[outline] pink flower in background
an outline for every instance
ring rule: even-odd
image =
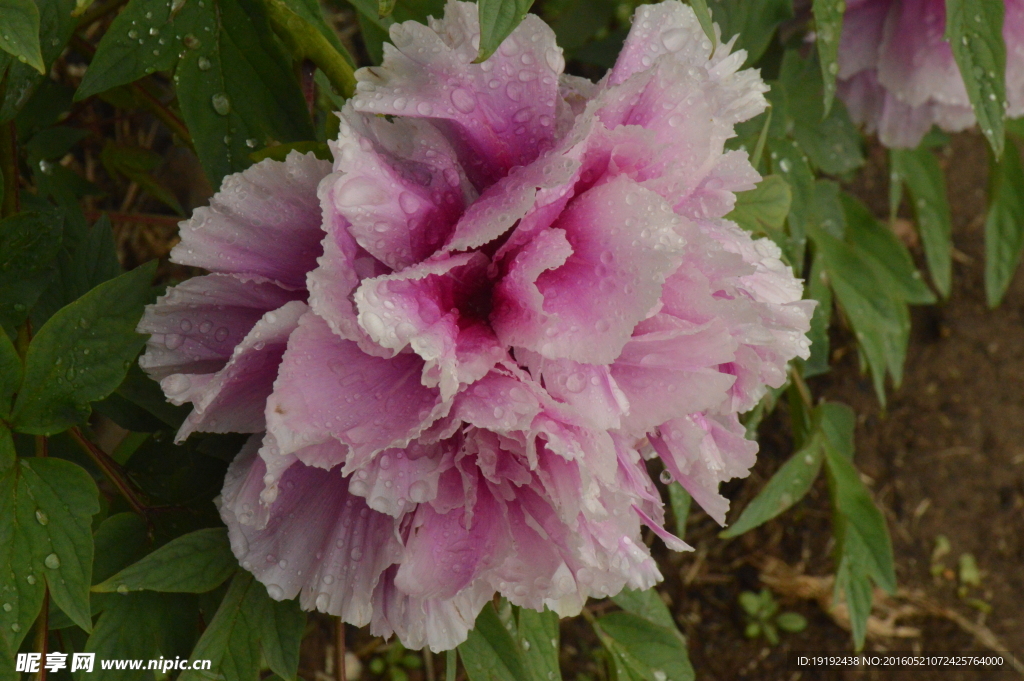
[[[948,132],[960,131],[974,125],[976,121],[963,81],[949,45],[943,38],[945,27],[945,0],[848,0],[839,52],[838,92],[855,122],[865,125],[869,132],[877,132],[883,144],[890,147],[916,147],[933,124]],[[1003,0],[1005,4],[1003,36],[1007,46],[1006,80],[1008,115],[1012,118],[1024,115],[1024,0]]]
[[[290,598],[386,636],[396,633],[407,646],[447,650],[464,640],[481,607],[498,592],[517,605],[575,615],[587,599],[650,586],[662,578],[640,534],[645,524],[675,550],[689,548],[663,528],[663,505],[645,463],[654,456],[721,523],[729,503],[717,493],[720,481],[747,474],[758,450],[736,418],[784,380],[787,361],[806,354],[811,303],[770,240],[754,240],[723,217],[759,179],[744,153],[723,150],[735,124],[763,111],[766,86],[727,43],[713,50],[690,9],[672,0],[640,8],[615,68],[598,84],[561,73],[565,64],[550,28],[531,14],[487,61],[477,65],[477,5],[451,1],[442,20],[393,25],[383,65],[358,71],[358,93],[344,109],[332,166],[294,152],[284,164],[267,161],[227,180],[210,205],[185,224],[173,260],[207,268],[212,274],[182,283],[149,309],[139,329],[153,334],[143,364],[174,401],[196,407],[178,437],[197,431],[253,433],[229,470],[220,504],[236,556],[278,599]]]

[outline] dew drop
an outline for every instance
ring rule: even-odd
[[[125,584],[121,584],[116,587],[116,592],[123,595],[127,595],[129,592],[129,587]]]
[[[38,508],[35,512],[35,516],[39,524],[44,525],[48,525],[49,520],[48,516],[45,512]]]
[[[463,113],[467,114],[473,112],[476,108],[476,100],[474,95],[466,89],[458,88],[451,93],[451,100],[456,109]]]
[[[231,108],[230,99],[226,93],[216,93],[211,98],[211,103],[215,111],[220,115],[229,115]]]
[[[272,599],[277,600],[281,600],[284,598],[284,594],[283,590],[279,585],[275,584],[267,585],[267,590],[268,594]]]
[[[209,59],[205,57],[200,57],[197,61],[197,65],[200,71],[208,71],[211,67],[211,63]]]

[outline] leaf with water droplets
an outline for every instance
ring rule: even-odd
[[[314,132],[303,94],[287,58],[267,23],[265,11],[261,3],[250,0],[208,0],[192,32],[203,39],[196,49],[187,50],[175,69],[174,79],[182,115],[191,134],[197,153],[212,186],[217,189],[225,175],[243,170],[251,164],[249,140],[260,146],[270,139],[283,143],[315,139]]]
[[[206,681],[213,675],[221,675],[228,679],[257,679],[261,658],[261,641],[263,654],[272,670],[286,680],[296,678],[298,663],[298,650],[305,624],[305,616],[294,601],[279,603],[270,599],[265,588],[247,572],[239,571],[232,580],[216,614],[196,645],[191,660],[206,659],[212,661],[212,670],[204,672],[184,671],[178,681]]]
[[[1006,46],[1003,39],[1004,3],[987,0],[946,0],[946,28],[944,37],[949,43],[963,79],[980,128],[987,139],[997,158],[1001,156],[1004,147],[1006,87],[1005,81],[1006,61]]]
[[[738,36],[733,52],[743,48],[748,53],[745,65],[749,66],[758,61],[769,45],[779,24],[793,17],[793,9],[791,0],[716,0],[713,6],[713,18],[720,27],[723,41],[728,41],[734,36]]]
[[[816,42],[818,50],[818,58],[821,68],[823,91],[824,115],[829,113],[836,91],[836,77],[839,71],[838,58],[838,51],[843,22],[843,17],[846,6],[845,0],[813,0],[812,10],[814,15]]]
[[[196,531],[177,538],[92,588],[93,592],[108,593],[117,591],[123,586],[129,591],[149,590],[163,592],[186,593],[202,593],[212,590],[224,582],[237,567],[237,562],[232,553],[225,528],[210,528]]]
[[[912,150],[906,149],[890,149],[891,182],[900,182],[906,185],[925,253],[932,280],[943,298],[948,298],[951,291],[952,261],[952,224],[951,211],[947,197],[944,173],[932,151],[923,147]]]
[[[517,632],[520,640],[524,665],[530,674],[527,678],[539,681],[549,681],[553,679],[561,679],[559,664],[559,616],[546,608],[541,612],[526,607],[515,609],[517,616]]]
[[[40,46],[40,15],[37,7],[32,0],[0,0],[0,16],[3,16],[3,24],[0,28],[0,48],[42,73],[46,73]]]
[[[788,509],[806,495],[820,471],[824,453],[822,446],[823,434],[814,431],[803,447],[798,450],[779,468],[760,492],[744,509],[738,520],[719,535],[724,538],[736,537],[776,517]]]
[[[520,681],[534,678],[528,675],[523,658],[522,645],[517,643],[518,632],[514,623],[510,621],[511,627],[504,626],[493,604],[487,603],[477,618],[474,629],[470,631],[466,641],[457,648],[470,681]]]
[[[597,620],[597,633],[620,673],[619,677],[648,681],[693,681],[695,677],[689,658],[685,640],[675,627],[663,626],[632,612],[614,612]]]
[[[70,617],[75,624],[87,630],[92,629],[88,587],[91,580],[93,556],[92,517],[99,511],[98,490],[90,475],[76,464],[57,458],[30,458],[10,467],[0,480],[0,516],[5,519],[0,525],[0,602],[11,606],[0,609],[0,634],[12,650],[16,650],[25,634],[29,631],[42,603],[44,587],[48,587],[54,604]]]
[[[515,29],[522,22],[533,3],[533,0],[478,0],[478,11],[480,30],[479,52],[475,63],[479,63],[488,59],[501,44]]]
[[[79,100],[137,80],[153,72],[170,70],[178,61],[180,52],[187,47],[179,36],[199,35],[195,26],[200,12],[197,2],[187,2],[177,14],[172,16],[170,4],[167,0],[131,0],[117,16],[105,33],[75,95],[75,99]]]
[[[144,306],[152,297],[150,286],[156,265],[154,261],[102,284],[55,314],[35,335],[26,355],[24,386],[16,401],[12,418],[16,431],[50,436],[86,419],[91,411],[90,403],[104,398],[116,389],[127,373],[126,363],[135,358],[146,339],[134,331]]]
[[[138,147],[120,145],[108,140],[100,154],[100,159],[107,171],[113,176],[121,176],[136,183],[148,194],[173,210],[180,216],[184,217],[185,213],[174,193],[154,177],[153,173],[163,162],[163,158],[158,154],[150,150]]]
[[[0,221],[0,326],[13,338],[19,325],[26,319],[32,307],[46,288],[55,271],[54,262],[60,248],[64,222],[62,214],[57,211],[25,211]]]
[[[1020,263],[1024,245],[1024,167],[1016,144],[1012,143],[998,162],[992,162],[990,170],[990,185],[985,226],[985,285],[987,300],[990,307],[996,307],[1005,293]]]

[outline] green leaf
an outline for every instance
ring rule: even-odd
[[[926,148],[920,147],[914,150],[904,149],[890,149],[892,181],[905,183],[915,215],[933,282],[943,298],[948,298],[951,290],[952,260],[952,218],[946,192],[946,185],[943,173],[933,153]]]
[[[856,415],[852,408],[845,404],[837,402],[822,402],[815,409],[815,417],[822,433],[830,445],[840,454],[852,462],[854,454],[854,434],[856,423]]]
[[[839,452],[829,443],[826,447],[826,462],[835,510],[845,522],[841,544],[844,552],[856,550],[860,556],[861,548],[867,572],[881,588],[892,594],[897,589],[892,546],[884,516],[875,504],[851,460]]]
[[[866,636],[867,622],[871,612],[873,593],[871,582],[863,559],[866,553],[863,545],[854,534],[846,537],[841,549],[839,566],[837,570],[833,601],[838,603],[840,592],[845,599],[850,619],[852,633],[856,651],[863,649]],[[838,518],[836,531],[845,526],[846,521]]]
[[[1004,128],[1006,93],[1005,79],[1006,61],[1006,46],[1003,39],[1004,3],[981,0],[945,0],[946,26],[944,38],[949,42],[960,71],[981,130],[989,142],[997,158],[1002,154],[1005,138]]]
[[[657,625],[671,629],[675,629],[676,625],[670,612],[656,589],[652,588],[644,590],[625,589],[611,599],[626,611],[643,618]]]
[[[268,25],[262,5],[254,0],[208,0],[197,21],[194,33],[203,39],[195,49],[187,50],[174,71],[181,111],[204,169],[213,187],[218,188],[224,176],[243,170],[250,165],[249,154],[258,146],[266,146],[271,140],[284,143],[314,139],[315,135],[303,95],[287,58],[281,50]]]
[[[39,329],[60,309],[78,299],[97,286],[121,274],[121,269],[114,242],[112,226],[106,214],[85,230],[76,244],[67,232],[56,261],[56,273],[32,310],[31,317],[34,328]]]
[[[676,481],[672,481],[667,486],[671,506],[675,522],[675,534],[681,539],[685,539],[685,532],[692,501],[690,494]]]
[[[723,41],[729,41],[733,36],[738,35],[734,50],[743,49],[747,51],[746,67],[758,61],[767,48],[779,24],[793,17],[793,9],[791,0],[713,0],[709,5],[715,22],[719,24]]]
[[[93,591],[102,593],[147,590],[180,593],[201,593],[212,590],[228,579],[237,567],[237,562],[232,553],[225,528],[211,528],[190,533],[177,538],[156,550],[141,560],[93,587]]]
[[[78,681],[88,681],[98,672],[105,681],[131,681],[152,680],[157,672],[147,669],[150,660],[154,660],[160,655],[169,660],[188,655],[196,639],[199,619],[198,605],[195,596],[162,594],[143,592],[108,597],[108,602],[85,646],[85,651],[95,653],[97,657],[96,669],[92,674],[82,672],[77,675]],[[126,660],[130,663],[120,670],[116,665],[100,671],[99,660]],[[131,669],[130,664],[133,660],[143,660],[141,669]]]
[[[885,375],[891,373],[894,385],[900,385],[909,338],[910,320],[906,302],[901,298],[894,297],[894,293],[878,275],[878,263],[868,253],[855,246],[841,241],[826,232],[816,229],[810,233],[824,261],[824,267],[838,302],[849,320],[872,374],[875,389],[881,403],[885,405]]]
[[[789,212],[792,196],[789,186],[784,179],[775,175],[769,175],[761,180],[755,189],[737,193],[735,207],[726,217],[745,229],[755,234],[763,234],[775,237],[784,238],[782,230]]]
[[[25,211],[0,221],[0,325],[11,337],[15,336],[17,327],[27,318],[30,309],[45,289],[54,270],[53,263],[60,248],[63,223],[62,215],[56,211],[39,212]]]
[[[5,53],[0,53],[0,81],[6,80],[6,88],[0,102],[0,123],[14,119],[22,108],[32,97],[38,87],[47,80],[44,76],[54,61],[64,50],[78,23],[77,17],[71,16],[75,6],[75,0],[35,0],[39,15],[39,40],[44,68],[42,73],[28,62],[23,63]]]
[[[1011,143],[999,161],[993,160],[990,166],[990,176],[988,198],[988,207],[985,223],[985,285],[987,301],[990,307],[996,307],[1002,299],[1020,262],[1024,246],[1024,170],[1017,144]]]
[[[477,619],[474,629],[470,631],[467,640],[457,648],[470,681],[522,681],[528,678],[518,643],[501,621],[491,603],[485,605]]]
[[[712,45],[712,50],[716,49],[717,45],[717,38],[711,13],[709,10],[706,0],[690,0],[689,3],[697,17],[698,21]]]
[[[788,217],[789,234],[793,244],[793,263],[798,266],[803,263],[803,255],[807,237],[807,227],[813,216],[815,196],[815,180],[806,156],[791,139],[772,139],[768,143],[772,172],[785,180],[791,190],[791,202]]]
[[[796,49],[788,49],[784,55],[778,83],[784,91],[786,103],[785,111],[787,119],[785,125],[813,165],[824,173],[835,175],[841,175],[856,169],[865,162],[861,149],[862,138],[850,119],[843,102],[835,102],[826,115],[824,105],[824,94],[817,58],[803,59]]]
[[[184,2],[176,13],[172,8],[173,4],[162,0],[131,0],[117,16],[105,33],[75,95],[75,100],[79,101],[88,97],[137,80],[155,71],[171,70],[178,61],[180,52],[193,48],[197,42],[209,39],[208,35],[197,31],[197,20],[201,14],[196,2]]]
[[[253,588],[258,593],[262,593],[265,614],[261,619],[260,639],[264,657],[272,671],[287,681],[293,681],[297,678],[300,646],[306,626],[306,613],[301,610],[296,600],[284,601],[271,600],[261,585],[259,589]]]
[[[5,473],[16,463],[16,453],[12,434],[8,427],[2,422],[0,422],[0,475]]]
[[[830,369],[830,348],[829,327],[833,302],[832,291],[825,271],[824,258],[820,253],[814,253],[805,291],[806,298],[816,300],[817,304],[811,320],[808,338],[811,342],[811,353],[808,359],[798,361],[802,368],[802,375],[806,378],[827,373]]]
[[[86,471],[71,462],[54,458],[30,458],[10,467],[0,480],[0,510],[6,521],[0,525],[0,601],[13,607],[0,612],[0,629],[10,649],[16,650],[42,605],[44,581],[55,604],[81,628],[91,631],[91,617],[88,588],[91,581],[93,558],[92,516],[99,512],[98,489]]]
[[[100,583],[141,558],[145,547],[149,540],[146,522],[142,517],[134,513],[125,512],[110,516],[101,523],[94,536],[96,552],[93,568],[93,583]]]
[[[790,633],[796,633],[804,630],[807,626],[807,622],[806,618],[798,613],[792,612],[784,612],[779,615],[775,621],[779,628]]]
[[[480,29],[480,39],[479,52],[475,63],[480,63],[489,58],[500,45],[524,19],[534,0],[478,0],[478,13]]]
[[[524,664],[528,671],[527,679],[536,679],[540,681],[548,681],[561,678],[559,663],[559,616],[546,608],[542,613],[530,608],[517,608],[517,628],[520,639]]]
[[[103,399],[117,388],[146,339],[134,331],[145,304],[151,297],[150,285],[156,266],[154,261],[97,287],[75,302],[61,309],[36,334],[27,352],[25,364],[25,385],[16,402],[13,420],[19,432],[47,435],[61,431],[89,417],[91,402]]]
[[[184,217],[184,211],[173,192],[166,188],[151,174],[163,161],[163,157],[153,151],[137,147],[131,147],[118,145],[108,140],[100,155],[100,159],[108,173],[115,176],[120,175],[136,183],[151,196],[169,207],[179,215]]]
[[[720,535],[725,538],[736,537],[779,515],[805,496],[812,486],[820,471],[824,454],[821,441],[823,436],[819,433],[812,436],[802,449],[795,452],[789,460],[776,472],[757,496],[746,507],[737,521]]]
[[[695,675],[689,660],[685,641],[677,631],[654,623],[630,612],[615,612],[600,618],[598,624],[603,635],[602,641],[616,657],[620,658],[619,664],[624,663],[629,667],[633,677],[650,681],[692,681]]]
[[[89,131],[65,126],[57,126],[42,130],[36,134],[23,146],[30,159],[30,165],[37,165],[32,161],[59,159],[71,150],[73,146],[89,135]]]
[[[836,91],[836,77],[839,71],[838,53],[844,13],[846,6],[845,0],[813,0],[812,8],[814,17],[816,41],[822,77],[824,114],[829,113]]]
[[[4,331],[0,328],[0,417],[6,417],[12,412],[14,396],[21,387],[23,371],[21,360],[11,340]],[[0,462],[0,471],[3,467]]]
[[[180,681],[202,681],[218,675],[231,681],[256,681],[260,670],[261,652],[260,637],[267,637],[262,651],[275,672],[286,678],[294,678],[293,662],[297,666],[297,648],[302,629],[295,605],[277,604],[269,598],[265,588],[247,572],[240,571],[235,574],[217,612],[195,647],[190,660],[210,660],[212,669],[207,671],[187,670],[179,676]]]
[[[0,48],[37,70],[41,75],[46,73],[40,46],[40,17],[38,8],[32,0],[0,0],[0,14],[3,18],[3,28],[0,32]]]
[[[847,241],[856,246],[862,254],[868,257],[871,269],[894,294],[910,304],[932,304],[937,300],[917,269],[908,250],[889,227],[877,221],[865,205],[849,194],[843,193],[841,199],[845,215]]]

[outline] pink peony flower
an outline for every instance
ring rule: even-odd
[[[530,14],[489,61],[473,65],[478,46],[477,5],[451,1],[442,20],[394,25],[383,66],[358,71],[359,92],[345,107],[333,166],[293,152],[284,163],[265,161],[227,180],[210,205],[185,224],[171,259],[213,272],[178,286],[148,310],[139,330],[153,334],[142,363],[175,402],[195,405],[178,438],[195,431],[253,433],[227,474],[220,506],[237,557],[278,599],[290,598],[386,636],[396,633],[407,646],[448,649],[464,640],[481,607],[498,592],[522,607],[577,614],[587,599],[650,586],[662,578],[640,534],[645,524],[675,550],[690,548],[663,528],[663,505],[644,461],[654,457],[721,523],[729,503],[717,493],[720,481],[747,474],[757,450],[737,420],[769,387],[783,384],[788,360],[808,354],[809,302],[770,240],[755,240],[722,217],[734,207],[734,192],[751,189],[759,179],[743,152],[723,150],[735,124],[763,111],[765,85],[728,43],[712,49],[691,10],[675,0],[640,8],[616,67],[598,84],[563,74],[563,59],[550,28]]]
[[[869,132],[877,132],[882,143],[889,147],[915,148],[933,124],[949,132],[961,131],[974,125],[976,121],[964,84],[949,44],[943,37],[945,29],[945,0],[848,0],[839,52],[838,93],[845,103],[854,121],[864,125]],[[1024,0],[1003,0],[1005,4],[1003,36],[1007,46],[1006,80],[1008,116],[1014,118],[1024,115]]]

